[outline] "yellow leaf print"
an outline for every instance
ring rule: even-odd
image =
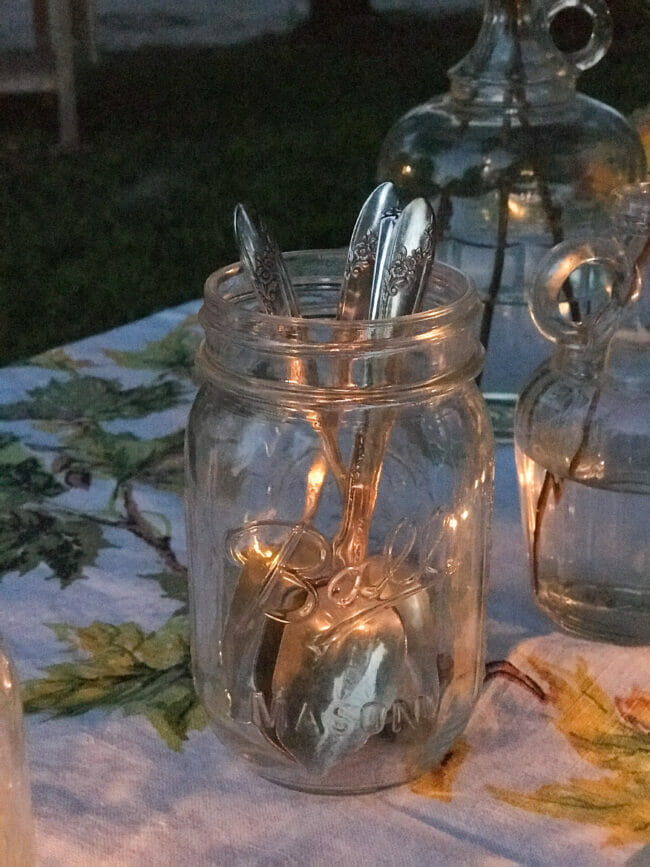
[[[567,782],[542,786],[535,792],[528,794],[493,786],[488,787],[495,796],[517,807],[558,818],[602,826],[609,831],[608,844],[650,843],[650,737],[647,730],[650,719],[650,695],[636,688],[627,696],[611,699],[591,676],[584,661],[579,659],[573,671],[558,667],[552,668],[532,656],[529,661],[533,669],[548,683],[548,699],[557,712],[554,724],[580,756],[596,767],[610,773],[597,780],[571,779]]]
[[[412,784],[411,788],[414,793],[422,795],[445,802],[450,802],[452,798],[452,786],[461,767],[469,751],[468,742],[461,738],[454,746],[452,750],[447,754],[440,764],[419,778]]]
[[[637,730],[645,734],[650,734],[650,694],[645,694],[636,688],[628,697],[616,698],[615,701],[616,707],[623,720]]]

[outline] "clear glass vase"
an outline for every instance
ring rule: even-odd
[[[451,91],[411,110],[392,127],[381,148],[378,173],[381,180],[391,180],[407,199],[420,194],[435,200],[442,238],[437,252],[440,259],[461,269],[473,279],[486,306],[479,332],[488,351],[480,385],[497,420],[500,405],[505,417],[496,425],[498,432],[507,433],[515,398],[547,350],[528,316],[527,299],[538,260],[550,247],[570,237],[592,237],[606,230],[609,200],[613,188],[644,178],[646,163],[639,136],[621,115],[608,106],[575,92],[578,73],[596,63],[606,52],[612,33],[605,0],[560,0],[546,5],[542,0],[485,0],[483,24],[476,43],[468,55],[450,70]],[[583,7],[593,19],[592,38],[583,50],[568,55],[556,48],[549,34],[549,23],[558,11],[571,6]]]
[[[531,311],[541,331],[558,345],[552,358],[540,366],[522,392],[516,411],[515,440],[523,523],[526,532],[535,597],[540,607],[563,629],[586,637],[626,644],[650,644],[650,183],[625,188],[616,197],[615,226],[619,239],[596,239],[578,246],[564,242],[541,259],[538,282],[531,298]]]
[[[334,320],[346,256],[336,252],[287,253],[287,262],[304,318],[285,318],[259,313],[252,287],[236,265],[208,278],[201,319],[206,335],[198,360],[203,382],[190,415],[186,444],[187,496],[193,663],[198,692],[220,738],[271,781],[306,790],[331,793],[368,791],[405,782],[441,759],[465,726],[482,683],[484,604],[493,469],[491,432],[482,397],[474,382],[483,356],[475,333],[480,301],[464,276],[447,266],[434,266],[421,313],[373,323]]]

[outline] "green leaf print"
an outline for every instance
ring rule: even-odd
[[[140,576],[141,577],[157,581],[162,591],[163,597],[175,600],[184,603],[182,611],[184,610],[188,600],[188,586],[187,573],[183,574],[179,571],[168,570],[153,574]]]
[[[159,340],[148,342],[143,349],[134,351],[104,350],[106,354],[120,366],[127,368],[144,369],[153,369],[187,376],[193,371],[195,354],[201,338],[196,328],[198,318],[194,315],[188,317],[169,333]]]
[[[53,515],[37,509],[24,508],[20,511],[0,512],[0,573],[14,571],[24,574],[44,563],[48,566],[64,587],[82,576],[84,567],[93,563],[100,549],[109,545],[104,540],[99,525],[80,516],[68,515]]]
[[[95,365],[93,361],[81,359],[75,359],[68,354],[63,347],[58,347],[33,357],[28,363],[32,366],[70,372],[76,372],[85,367],[91,367]]]
[[[8,510],[14,510],[27,503],[58,495],[66,490],[49,472],[45,471],[39,461],[34,457],[28,457],[18,462],[0,462],[0,512]]]
[[[29,391],[29,399],[0,405],[0,420],[52,420],[64,422],[98,421],[122,418],[141,418],[153,412],[165,410],[178,404],[182,399],[183,390],[180,383],[170,380],[163,380],[144,386],[123,389],[118,381],[89,376],[78,376],[64,381],[53,379],[45,386],[35,387]]]
[[[0,511],[14,510],[29,502],[35,503],[46,497],[56,496],[67,489],[57,481],[54,475],[46,470],[42,463],[11,434],[0,432]]]
[[[159,487],[166,487],[165,480],[171,488],[175,473],[180,472],[182,481],[183,430],[165,436],[151,439],[141,439],[130,433],[109,433],[96,426],[90,426],[73,433],[66,441],[63,452],[76,464],[84,466],[94,473],[116,480],[118,484],[140,477],[145,481],[157,483]],[[171,470],[174,461],[179,465],[180,470]]]
[[[136,624],[131,622],[118,625],[96,622],[87,627],[77,628],[62,623],[53,627],[59,639],[67,643],[70,651],[83,656],[78,661],[54,664],[46,668],[46,677],[26,682],[24,688],[25,711],[42,712],[55,716],[80,714],[94,708],[121,709],[125,715],[142,715],[148,719],[170,748],[179,751],[190,730],[199,730],[205,727],[207,720],[194,691],[191,675],[187,618],[174,616],[156,631],[147,634]]]
[[[14,435],[6,432],[0,431],[0,458],[6,459],[6,455],[10,448],[15,448],[18,442],[18,438]]]

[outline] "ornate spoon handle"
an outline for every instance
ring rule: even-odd
[[[258,298],[265,312],[273,315],[299,317],[300,313],[298,304],[284,260],[277,244],[270,234],[263,220],[253,211],[240,203],[235,206],[234,217],[235,234],[240,252],[241,260],[252,280]]]
[[[270,234],[264,222],[257,214],[240,203],[236,205],[234,213],[234,228],[242,263],[250,277],[260,303],[265,311],[272,315],[288,317],[300,317],[299,305],[280,249]],[[327,414],[311,412],[308,418],[321,439],[323,453],[341,491],[345,489],[345,469],[340,453],[336,428]],[[290,360],[292,377],[296,382],[307,383],[308,378],[301,359]],[[299,327],[291,326],[291,330],[299,334]],[[320,454],[314,461],[320,461]],[[321,479],[321,487],[324,481],[324,475]]]
[[[426,200],[420,198],[413,201],[406,207],[387,236],[388,251],[378,249],[377,262],[380,266],[379,273],[375,272],[372,283],[374,292],[371,297],[371,319],[388,319],[417,312],[421,305],[425,287],[435,252],[435,215]],[[391,409],[373,411],[365,409],[355,437],[347,482],[343,518],[333,544],[334,557],[345,566],[361,565],[366,556],[368,538],[377,496],[385,450],[390,434],[394,413]]]
[[[379,237],[381,225],[388,220],[394,221],[399,213],[399,203],[393,183],[387,182],[377,187],[366,200],[360,211],[351,237],[337,313],[337,319],[347,321],[369,319],[370,300],[377,253],[381,246]]]

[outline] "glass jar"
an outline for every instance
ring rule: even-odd
[[[0,639],[0,864],[4,867],[27,867],[34,863],[33,832],[30,791],[24,752],[22,704],[16,672],[4,642]]]
[[[650,290],[650,183],[626,187],[617,197],[615,225],[624,247],[613,240],[599,239],[577,246],[567,242],[553,249],[540,263],[539,279],[531,300],[531,312],[541,331],[558,345],[553,356],[538,368],[519,399],[515,421],[515,439],[523,522],[527,536],[534,592],[539,606],[562,628],[582,636],[625,644],[650,644]]]
[[[512,433],[512,407],[521,388],[546,354],[546,347],[530,321],[526,304],[537,262],[549,248],[565,239],[591,237],[608,230],[607,210],[614,187],[643,179],[647,166],[639,136],[621,115],[608,106],[576,92],[577,75],[603,58],[611,38],[611,24],[605,0],[485,0],[483,24],[476,43],[468,55],[450,70],[451,91],[411,110],[393,126],[382,145],[378,173],[380,180],[392,180],[406,199],[420,194],[434,198],[442,234],[437,257],[463,270],[475,283],[486,306],[479,332],[487,352],[481,387],[493,411],[498,431]],[[568,55],[557,49],[549,34],[549,23],[560,10],[573,6],[581,7],[592,17],[593,35],[583,50]]]
[[[362,792],[403,783],[441,759],[464,728],[483,681],[484,602],[493,469],[491,429],[475,381],[483,354],[475,334],[481,303],[465,277],[450,267],[434,265],[421,314],[372,323],[334,320],[346,257],[342,252],[287,253],[287,263],[304,318],[282,318],[259,312],[251,285],[235,264],[209,277],[200,316],[206,335],[197,359],[203,382],[191,411],[186,439],[187,507],[193,662],[197,689],[219,737],[268,779],[292,787],[324,793]]]

